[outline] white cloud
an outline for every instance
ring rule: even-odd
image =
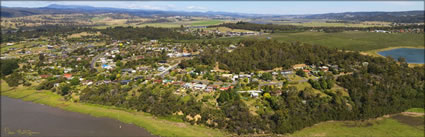
[[[127,8],[132,9],[141,9],[156,10],[166,10],[166,8],[158,6],[146,5],[131,5],[127,6]]]
[[[130,5],[126,6],[126,8],[133,9],[140,9],[155,10],[171,10],[175,9],[176,6],[174,5],[164,5],[160,6],[156,5],[146,5],[142,3],[134,3],[132,4],[128,4]]]
[[[393,5],[404,6],[409,6],[422,5],[424,4],[422,0],[422,2],[418,1],[389,1],[385,2],[385,3]]]
[[[203,7],[199,6],[188,6],[185,8],[189,10],[193,10],[204,11],[208,9],[208,8]]]

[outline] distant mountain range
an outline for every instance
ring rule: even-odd
[[[6,7],[1,6],[1,17],[14,17],[27,16],[43,14],[64,14],[83,13],[90,14],[113,13],[123,13],[138,16],[209,16],[207,17],[216,16],[242,17],[264,16],[260,14],[244,14],[240,13],[218,12],[195,12],[173,11],[150,10],[134,9],[108,8],[102,7],[81,6],[77,5],[61,5],[53,4],[45,7],[35,8],[28,8]]]
[[[408,22],[412,23],[419,22],[424,22],[424,11],[404,11],[400,12],[355,12],[335,13],[319,14],[311,15],[303,17],[303,18],[310,19],[331,19],[340,20],[359,21],[377,21],[398,22],[403,22],[408,23]]]
[[[137,9],[126,9],[114,8],[94,7],[89,6],[69,5],[61,5],[53,4],[45,7],[33,8],[1,7],[1,17],[15,17],[36,15],[43,14],[64,14],[81,13],[90,14],[113,13],[123,13],[132,15],[137,16],[147,17],[158,16],[193,16],[216,17],[223,17],[246,18],[280,18],[284,19],[287,18],[316,19],[331,19],[338,20],[361,21],[379,21],[398,22],[411,23],[420,22],[424,22],[424,11],[414,11],[392,12],[356,12],[334,13],[321,14],[305,15],[279,15],[257,14],[232,13],[226,12],[196,12],[174,11],[147,10]]]

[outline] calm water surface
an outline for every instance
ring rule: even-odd
[[[43,136],[41,137],[58,136],[70,137],[77,136],[87,136],[94,137],[92,136],[102,137],[106,136],[111,137],[147,136],[153,136],[144,129],[131,124],[126,124],[119,121],[107,118],[101,118],[93,117],[89,115],[66,111],[56,108],[35,103],[22,101],[17,99],[13,99],[1,96],[1,137],[14,136]]]
[[[413,63],[424,64],[425,60],[424,58],[425,54],[425,49],[406,48],[397,48],[399,49],[395,49],[378,52],[378,54],[382,55],[383,56],[390,56],[395,59],[397,59],[400,57],[404,57],[408,63]]]

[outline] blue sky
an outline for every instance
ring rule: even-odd
[[[208,11],[219,11],[228,12],[247,13],[270,14],[278,14],[282,15],[295,14],[310,14],[338,12],[367,11],[396,11],[419,10],[424,10],[424,1],[343,1],[345,2],[337,1],[266,1],[264,2],[256,1],[184,1],[1,1],[1,6],[14,7],[43,7],[51,4],[72,5],[83,5],[97,7],[112,7],[116,8],[139,9],[160,10],[183,11],[199,11],[203,12]]]

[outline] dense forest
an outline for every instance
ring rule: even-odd
[[[267,69],[275,67],[288,67],[296,63],[319,64],[336,64],[354,74],[337,77],[336,84],[348,90],[348,95],[343,95],[342,91],[329,91],[329,86],[325,86],[321,83],[316,88],[329,96],[322,97],[315,94],[310,87],[303,90],[298,90],[294,87],[286,87],[281,96],[265,96],[260,100],[265,107],[255,112],[259,115],[252,115],[247,106],[236,91],[238,91],[238,86],[228,91],[221,91],[217,97],[207,96],[200,100],[196,100],[192,94],[187,97],[173,93],[179,87],[150,83],[146,84],[138,89],[137,93],[128,92],[132,84],[127,87],[121,87],[117,85],[90,87],[82,90],[81,101],[129,108],[151,113],[158,116],[174,116],[194,124],[202,124],[212,127],[224,129],[240,134],[255,133],[290,133],[322,121],[331,120],[358,120],[378,117],[383,115],[401,112],[413,107],[424,108],[424,95],[425,73],[423,67],[409,68],[406,62],[401,58],[397,61],[391,58],[386,58],[365,56],[355,52],[345,52],[318,46],[304,45],[296,43],[290,44],[267,40],[269,41],[240,41],[244,46],[230,52],[213,49],[207,51],[202,55],[188,62],[186,67],[201,64],[210,65],[217,60],[223,68],[234,72]],[[206,105],[210,99],[216,99],[218,103],[217,108]],[[333,77],[325,77],[321,82],[333,82]],[[201,116],[199,120],[193,120],[197,115]],[[181,115],[174,115],[178,112],[184,113]],[[368,62],[366,66],[363,62]]]
[[[85,26],[75,26],[69,25],[71,26],[53,25],[46,25],[44,26],[28,28],[22,28],[14,32],[10,31],[10,30],[6,32],[2,35],[0,43],[9,42],[14,42],[21,41],[33,38],[48,37],[63,36],[67,36],[76,33],[85,32],[83,31],[90,32],[94,30]]]
[[[262,41],[259,42],[254,40],[244,40],[240,42],[245,46],[242,48],[238,48],[230,52],[223,50],[218,50],[214,48],[209,48],[205,49],[204,53],[199,57],[186,62],[190,64],[202,63],[200,64],[214,65],[216,61],[220,63],[220,68],[228,70],[235,73],[244,72],[250,72],[258,70],[268,70],[279,67],[287,69],[293,65],[302,63],[318,65],[329,64],[339,65],[341,69],[347,69],[348,72],[352,69],[349,65],[361,62],[358,60],[366,60],[367,56],[362,56],[358,53],[352,52],[340,52],[336,49],[329,49],[321,46],[297,43],[280,43],[272,40]]]
[[[45,37],[55,38],[60,38],[65,37],[71,35],[75,33],[79,33],[83,32],[94,33],[100,32],[104,35],[100,36],[96,36],[95,39],[104,40],[132,40],[138,42],[145,41],[150,39],[185,40],[198,38],[192,34],[179,32],[179,29],[162,28],[152,27],[140,27],[142,28],[134,27],[111,27],[104,29],[96,29],[85,26],[71,26],[49,25],[45,26],[36,27],[29,29],[25,30],[18,30],[14,32],[9,31],[2,34],[1,43],[8,42],[13,42],[22,41],[27,39]]]
[[[197,37],[190,34],[184,34],[180,32],[177,32],[176,29],[164,28],[148,27],[137,28],[139,27],[134,27],[128,26],[130,27],[120,27],[108,28],[104,30],[100,30],[101,33],[107,35],[113,39],[116,40],[133,40],[138,41],[142,40],[155,39],[174,39],[178,40],[191,39],[197,38]]]

